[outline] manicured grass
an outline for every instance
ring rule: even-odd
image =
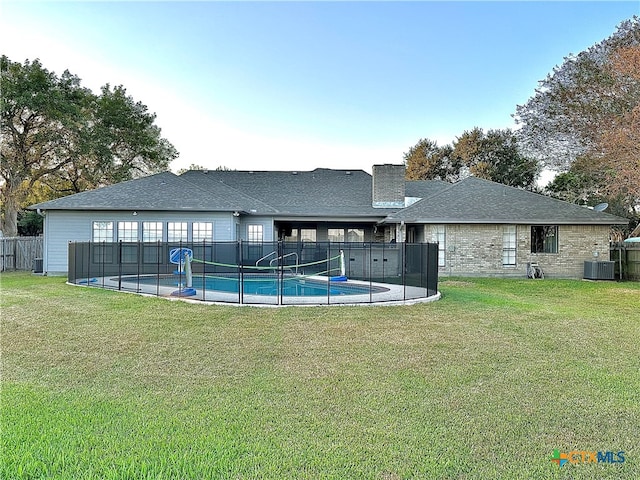
[[[454,279],[441,282],[442,300],[431,304],[390,307],[345,307],[271,308],[206,306],[66,285],[63,279],[4,273],[1,278],[2,324],[2,365],[0,478],[103,479],[265,478],[349,479],[640,478],[640,312],[640,284],[549,280]],[[568,464],[560,468],[550,460],[553,450],[624,451],[624,464]]]

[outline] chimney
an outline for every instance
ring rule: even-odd
[[[375,208],[396,208],[405,206],[405,165],[399,165],[385,164],[383,165],[373,165],[372,194],[372,206]]]

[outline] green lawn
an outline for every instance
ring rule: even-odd
[[[2,323],[1,336],[2,362],[0,479],[185,479],[189,478],[272,479],[473,479],[514,478],[549,479],[640,478],[640,283],[621,283],[545,280],[458,279],[441,282],[442,301],[412,306],[271,308],[207,306],[66,285],[64,279],[5,273],[1,278]],[[624,463],[569,463],[561,468],[550,460],[554,451],[624,451]]]

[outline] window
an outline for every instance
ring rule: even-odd
[[[163,235],[163,222],[143,222],[142,229],[142,238],[143,242],[161,242]]]
[[[213,241],[213,222],[194,222],[192,226],[193,231],[192,234],[192,238],[193,242]]]
[[[297,228],[293,228],[289,231],[285,233],[290,233],[290,235],[285,235],[284,240],[287,242],[297,242],[298,240],[298,230]]]
[[[93,222],[93,232],[92,234],[93,242],[113,242],[113,222]]]
[[[263,225],[253,224],[247,226],[248,230],[247,229],[248,235],[248,242],[263,242]]]
[[[92,248],[93,258],[93,262],[107,264],[113,262],[113,255],[114,245],[112,244],[113,240],[113,222],[98,221],[100,222],[93,222],[92,233],[93,242],[108,242],[112,245],[97,245]]]
[[[432,241],[438,243],[438,267],[445,267],[446,252],[445,238],[445,225],[434,225],[432,232]]]
[[[328,240],[331,242],[344,242],[345,237],[344,230],[344,229],[329,228],[328,231]]]
[[[188,240],[187,231],[187,222],[169,222],[167,230],[167,242],[185,242]]]
[[[347,241],[350,242],[363,242],[364,240],[364,230],[362,229],[354,229],[352,228],[347,230]]]
[[[557,253],[558,249],[558,244],[557,240],[558,236],[558,226],[531,226],[531,253]]]
[[[127,242],[138,242],[138,222],[120,221],[118,223],[118,231],[117,233],[118,237],[118,241]]]
[[[301,229],[300,232],[300,240],[303,242],[315,242],[316,240],[316,230],[314,229]]]
[[[503,266],[516,266],[516,247],[517,243],[516,236],[516,225],[505,225],[503,228]]]

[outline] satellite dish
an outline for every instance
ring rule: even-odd
[[[603,202],[605,203],[601,203],[593,207],[593,210],[601,212],[607,209],[609,205],[607,204],[609,203]]]

